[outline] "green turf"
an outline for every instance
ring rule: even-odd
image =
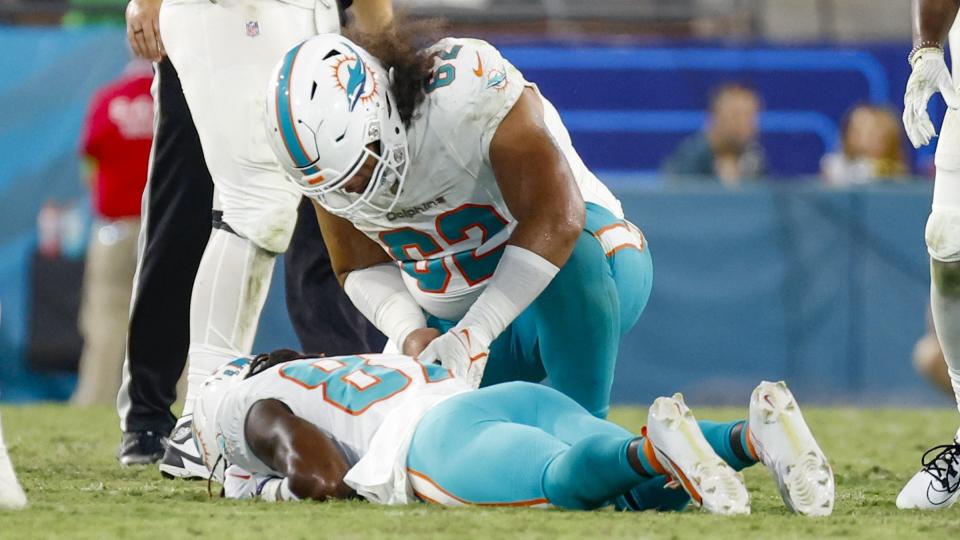
[[[6,439],[31,505],[21,512],[0,513],[0,538],[253,538],[275,540],[298,538],[378,538],[382,537],[482,539],[525,538],[805,538],[848,537],[879,538],[956,538],[960,533],[960,507],[937,513],[898,512],[892,502],[902,483],[913,473],[924,448],[945,441],[957,424],[956,411],[821,409],[806,410],[806,416],[832,461],[837,477],[837,503],[832,518],[810,519],[788,514],[766,470],[756,466],[745,473],[753,499],[753,515],[734,518],[714,517],[693,509],[677,514],[594,512],[468,508],[448,509],[422,505],[380,507],[359,502],[274,504],[209,499],[204,482],[164,481],[155,468],[119,468],[113,456],[118,437],[115,413],[106,409],[81,410],[52,406],[0,407]],[[637,430],[643,418],[641,409],[616,409],[612,419]],[[733,419],[744,411],[696,408],[698,418]]]

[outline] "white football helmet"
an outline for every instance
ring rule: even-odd
[[[205,465],[213,474],[214,479],[223,479],[223,472],[226,466],[221,458],[224,454],[223,439],[219,436],[216,427],[216,419],[218,410],[227,392],[247,378],[252,366],[250,358],[240,357],[216,369],[203,383],[200,392],[195,399],[194,405],[192,427],[200,455]]]
[[[380,216],[390,211],[400,196],[408,166],[408,148],[405,128],[396,108],[396,102],[389,89],[389,75],[379,61],[347,38],[336,34],[321,34],[302,42],[287,52],[275,69],[269,84],[266,104],[268,139],[280,162],[305,195],[311,197],[329,212],[344,218]],[[342,189],[371,156],[376,161],[371,179],[362,193],[347,193]]]

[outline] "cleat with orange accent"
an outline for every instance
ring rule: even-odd
[[[741,476],[720,458],[706,440],[689,408],[685,405],[682,395],[678,393],[671,397],[657,398],[650,409],[645,433],[652,446],[657,460],[673,481],[679,484],[691,497],[696,504],[701,506],[708,512],[727,515],[750,514],[750,498]]]
[[[783,501],[791,511],[807,516],[826,516],[832,513],[835,496],[835,481],[829,462],[817,443],[805,421],[796,400],[784,382],[773,383],[764,381],[753,391],[750,402],[749,429],[749,441],[761,462],[765,464],[777,481]]]

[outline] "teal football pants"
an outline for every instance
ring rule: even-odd
[[[690,499],[683,490],[663,489],[666,477],[640,474],[631,467],[628,458],[629,445],[637,436],[617,425],[592,415],[570,398],[551,388],[526,382],[512,382],[458,395],[437,405],[422,418],[413,436],[407,460],[411,484],[418,497],[425,501],[451,505],[555,506],[572,509],[591,509],[614,503],[621,509],[682,509]],[[724,439],[740,422],[726,424],[702,423],[707,439],[721,457],[732,465],[740,467],[749,465],[734,456]]]
[[[586,223],[571,256],[541,295],[492,343],[482,386],[517,380],[539,382],[548,377],[552,387],[569,396],[597,417],[605,417],[609,407],[610,394],[621,337],[635,324],[646,305],[652,287],[653,267],[649,249],[625,248],[607,255],[594,233],[613,227],[624,226],[624,222],[600,206],[588,202],[586,209]],[[445,331],[456,323],[431,317],[429,326]]]

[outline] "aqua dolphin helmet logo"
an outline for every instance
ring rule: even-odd
[[[367,79],[367,73],[366,66],[359,54],[348,45],[344,44],[356,57],[356,63],[348,67],[349,78],[346,87],[349,109],[352,112],[363,94],[366,87]]]
[[[338,88],[346,94],[349,113],[353,112],[358,103],[362,102],[366,103],[374,99],[378,90],[377,78],[373,74],[364,60],[354,49],[345,43],[341,44],[350,52],[346,53],[338,53],[338,57],[331,66],[334,79]]]

